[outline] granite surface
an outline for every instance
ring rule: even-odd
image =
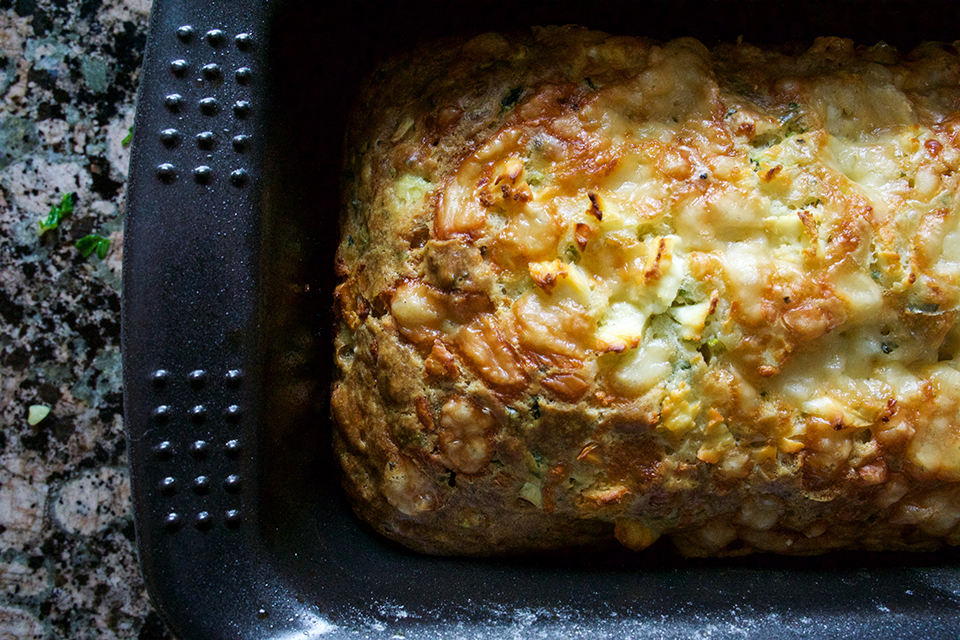
[[[0,0],[0,366],[0,640],[34,638],[169,638],[147,598],[136,557],[123,425],[119,324],[124,197],[129,151],[125,142],[134,120],[134,103],[150,8],[150,0]],[[71,193],[74,206],[57,228],[40,233],[39,223],[66,195]],[[106,257],[84,256],[75,242],[90,233],[110,240]]]

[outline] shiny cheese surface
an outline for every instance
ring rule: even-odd
[[[732,44],[711,52],[693,39],[660,44],[570,29],[546,29],[518,45],[493,34],[466,44],[491,58],[489,91],[502,81],[494,106],[439,90],[431,112],[415,101],[395,111],[377,144],[393,149],[383,157],[357,156],[362,185],[353,192],[355,212],[346,216],[340,262],[338,361],[343,380],[360,379],[361,350],[376,372],[377,408],[334,386],[334,409],[341,423],[380,412],[384,479],[357,479],[367,493],[381,491],[401,522],[386,531],[404,540],[422,515],[440,539],[424,545],[448,553],[457,540],[432,518],[452,517],[454,530],[486,530],[496,546],[524,548],[495,524],[553,515],[602,522],[626,546],[640,550],[667,534],[684,552],[696,555],[761,550],[808,553],[849,546],[884,547],[881,537],[907,534],[960,540],[960,325],[960,174],[957,54],[951,47],[932,47],[905,60],[884,46],[857,49],[848,41],[824,38],[797,56]],[[843,511],[858,504],[882,524],[873,535]],[[347,431],[341,460],[355,473],[358,435]],[[463,135],[456,153],[436,159],[437,146]],[[468,137],[460,133],[470,117],[487,125]]]

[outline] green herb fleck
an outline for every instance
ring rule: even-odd
[[[940,309],[939,304],[931,302],[915,302],[907,305],[908,312],[919,314],[932,315],[939,313]]]
[[[895,342],[883,342],[881,345],[881,349],[884,354],[891,354],[898,346]]]
[[[73,212],[76,199],[76,193],[65,193],[62,197],[61,202],[57,205],[53,206],[45,219],[38,221],[39,229],[38,234],[42,235],[46,232],[57,228],[65,216]]]
[[[695,295],[684,287],[680,287],[678,290],[677,295],[674,301],[671,305],[673,307],[677,307],[686,306],[698,303],[698,301]]]
[[[501,103],[502,111],[507,111],[513,108],[519,101],[523,93],[523,87],[516,87],[509,91],[509,93],[502,99]]]
[[[713,359],[718,357],[727,351],[726,345],[719,338],[713,338],[701,345],[698,349],[703,358],[705,363],[709,365]]]
[[[534,396],[532,400],[531,407],[531,414],[534,419],[538,419],[541,417],[541,413],[539,403],[539,396]]]
[[[102,260],[106,257],[110,246],[110,239],[95,234],[91,234],[79,239],[76,243],[76,247],[84,258],[89,257],[92,253],[96,252],[97,257]]]
[[[121,145],[128,148],[132,141],[133,133],[133,125],[131,125],[128,130],[128,134],[125,136],[121,142]]]
[[[43,405],[31,405],[28,409],[28,416],[27,421],[30,426],[34,426],[40,423],[48,416],[51,410],[50,407]]]
[[[547,465],[547,460],[541,452],[534,450],[529,453],[533,458],[533,462],[537,467],[539,469]]]

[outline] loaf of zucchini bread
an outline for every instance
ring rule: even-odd
[[[762,49],[739,42],[709,49],[691,38],[662,43],[569,27],[550,27],[510,36],[494,34],[428,45],[386,63],[366,83],[349,126],[335,300],[334,446],[357,514],[383,534],[421,552],[485,556],[578,546],[614,539],[637,551],[662,538],[688,556],[734,555],[755,551],[810,555],[836,549],[929,549],[960,542],[960,172],[960,59],[957,46],[930,44],[904,55],[882,44],[862,48],[844,39],[822,38],[805,47]]]

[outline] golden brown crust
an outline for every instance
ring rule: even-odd
[[[960,249],[960,57],[953,46],[928,45],[904,58],[887,47],[857,48],[847,40],[824,38],[796,55],[739,44],[708,49],[690,39],[661,44],[572,28],[548,28],[509,38],[494,34],[435,45],[387,64],[367,85],[350,129],[336,301],[339,322],[332,404],[344,484],[359,514],[386,535],[425,553],[481,555],[572,546],[612,537],[637,550],[667,535],[685,555],[726,555],[760,551],[807,554],[839,548],[923,549],[960,541]]]

